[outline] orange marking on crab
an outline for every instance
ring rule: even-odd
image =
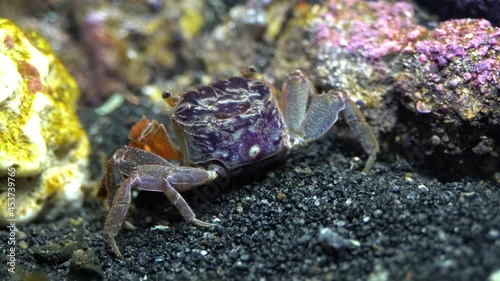
[[[144,117],[132,127],[129,136],[130,140],[129,146],[153,152],[165,159],[172,160],[181,160],[181,153],[172,143],[164,126],[155,120],[151,121]]]

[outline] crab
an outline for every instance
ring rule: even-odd
[[[250,76],[234,77],[216,82],[176,96],[169,94],[163,96],[171,108],[168,114],[172,122],[178,141],[178,146],[172,141],[164,126],[155,120],[151,121],[144,117],[130,131],[130,145],[117,150],[108,162],[101,187],[106,189],[110,209],[105,224],[107,239],[114,253],[120,258],[121,254],[115,240],[125,220],[131,201],[131,188],[155,192],[163,192],[180,213],[185,220],[197,226],[207,227],[215,225],[199,220],[180,193],[210,183],[219,178],[227,178],[252,167],[262,167],[271,162],[281,159],[294,150],[315,141],[326,133],[336,123],[340,111],[351,130],[369,156],[363,171],[368,172],[374,164],[379,148],[377,140],[371,128],[358,108],[343,92],[331,90],[325,93],[317,94],[311,82],[303,72],[297,70],[287,76],[281,92],[274,91],[268,83]],[[168,160],[179,160],[181,165],[174,165]]]

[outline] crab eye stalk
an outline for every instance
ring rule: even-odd
[[[167,99],[171,97],[172,97],[172,93],[170,92],[164,92],[162,93],[162,97],[163,99]]]
[[[178,97],[179,96],[174,96],[172,92],[168,91],[166,91],[162,93],[162,97],[169,106],[172,107],[177,103]]]

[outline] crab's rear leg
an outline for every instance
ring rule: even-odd
[[[309,97],[314,91],[310,82],[302,72],[297,70],[288,75],[281,91],[278,95],[278,99],[279,105],[289,131],[294,132],[299,132],[301,126],[306,115],[306,113]]]
[[[344,115],[349,126],[355,136],[360,142],[365,151],[370,155],[363,171],[367,172],[373,165],[379,150],[378,143],[374,134],[363,115],[352,101],[343,94],[332,90],[322,94],[317,94],[312,84],[305,75],[301,71],[297,70],[289,75],[283,87],[283,91],[278,96],[278,101],[286,123],[289,130],[292,133],[294,145],[300,145],[309,143],[323,136],[336,122],[341,111],[345,110]]]
[[[341,95],[335,94],[331,91],[320,95],[316,93],[312,84],[303,72],[297,70],[289,75],[284,83],[282,92],[278,96],[278,101],[289,131],[290,131],[295,139],[295,145],[304,145],[318,139],[330,129],[338,119],[339,112],[343,110],[345,106],[344,100]]]
[[[344,97],[345,103],[345,109],[343,113],[344,118],[354,136],[360,143],[364,150],[369,156],[365,165],[363,172],[368,172],[373,166],[375,162],[377,154],[379,153],[379,145],[376,137],[372,129],[366,120],[364,116],[354,103],[348,97]]]

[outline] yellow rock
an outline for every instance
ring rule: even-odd
[[[32,32],[23,33],[15,24],[6,19],[0,18],[0,207],[0,224],[6,224],[13,218],[20,224],[29,222],[36,218],[51,219],[63,213],[80,207],[83,199],[82,184],[88,180],[89,174],[88,169],[89,143],[87,137],[78,120],[76,113],[76,104],[79,94],[76,83],[61,62],[56,58],[49,45],[42,37]]]

